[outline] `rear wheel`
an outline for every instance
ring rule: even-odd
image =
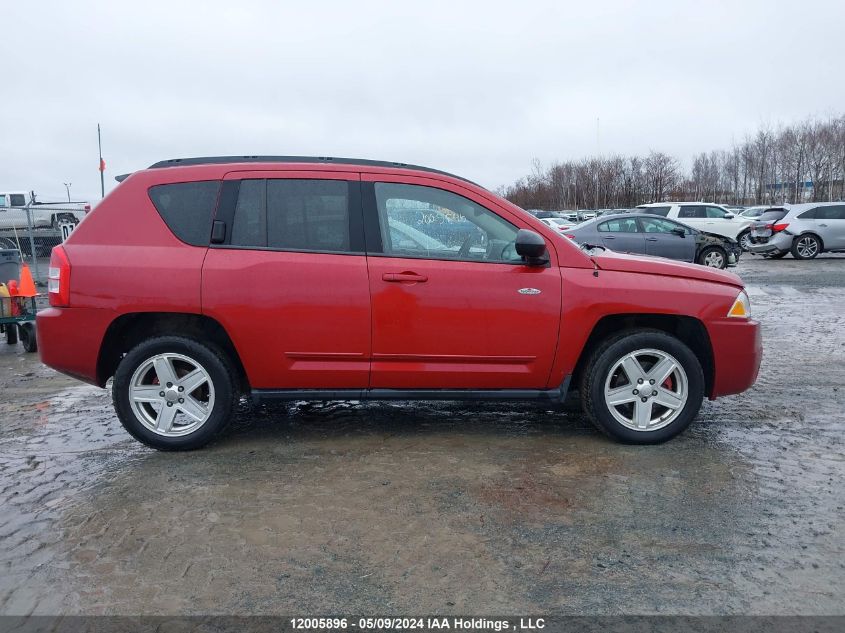
[[[810,234],[802,235],[795,239],[792,246],[791,251],[794,258],[803,260],[815,258],[822,250],[822,245],[820,240],[817,236]]]
[[[236,383],[229,360],[221,350],[184,337],[166,336],[142,342],[133,349],[121,360],[114,377],[113,398],[116,411],[126,430],[137,439],[147,445],[160,450],[189,450],[198,448],[210,442],[226,425],[232,417],[236,401]]]
[[[697,263],[701,265],[722,269],[727,268],[727,254],[725,250],[717,246],[705,248],[698,256]]]
[[[632,330],[607,340],[594,352],[582,376],[580,388],[583,410],[600,431],[619,441],[637,444],[650,444],[663,442],[682,432],[699,412],[704,393],[704,377],[700,363],[692,351],[677,338],[656,330]]]
[[[37,351],[37,343],[36,330],[34,324],[31,322],[24,322],[19,327],[19,336],[24,349],[27,353],[33,353]]]

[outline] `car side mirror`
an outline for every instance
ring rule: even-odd
[[[672,233],[673,233],[683,238],[684,237],[686,236],[686,230],[680,227],[676,227],[672,229]]]
[[[517,234],[515,244],[516,253],[524,259],[528,265],[545,265],[549,261],[546,244],[542,236],[535,232],[527,229],[520,229]]]
[[[724,217],[726,218],[724,219],[731,219],[735,218],[735,215],[732,213],[726,213]]]

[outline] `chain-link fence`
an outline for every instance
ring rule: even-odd
[[[62,206],[51,204],[32,204],[21,207],[0,207],[0,260],[8,264],[0,270],[0,283],[8,285],[10,279],[5,279],[13,270],[15,261],[28,264],[33,280],[41,293],[47,286],[49,261],[52,248],[62,243],[70,234],[85,215],[85,210],[79,206]]]

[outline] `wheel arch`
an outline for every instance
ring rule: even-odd
[[[580,354],[572,374],[572,384],[579,384],[581,375],[595,350],[607,338],[625,330],[646,329],[655,329],[676,337],[691,349],[701,364],[705,380],[705,393],[709,398],[713,390],[715,374],[715,367],[712,344],[706,328],[700,319],[684,315],[636,313],[604,315],[594,326]]]
[[[793,241],[793,246],[796,241],[802,237],[805,237],[809,235],[815,237],[819,242],[821,247],[819,251],[819,255],[825,251],[824,239],[816,232],[812,230],[806,230],[794,236]]]
[[[201,343],[210,342],[222,350],[230,359],[233,369],[237,374],[242,391],[248,393],[250,389],[247,375],[233,342],[223,326],[216,320],[208,316],[199,314],[159,312],[125,313],[112,321],[107,329],[100,347],[97,363],[97,382],[101,387],[113,376],[122,357],[137,344],[144,340],[158,336],[171,335],[185,336]]]

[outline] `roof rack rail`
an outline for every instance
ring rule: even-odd
[[[293,156],[251,155],[242,156],[223,156],[180,158],[163,160],[150,165],[149,169],[160,168],[214,164],[264,162],[297,163],[336,164],[396,168],[403,168],[417,170],[444,175],[462,180],[471,184],[476,184],[466,178],[444,171],[416,165],[397,162],[334,157]]]

